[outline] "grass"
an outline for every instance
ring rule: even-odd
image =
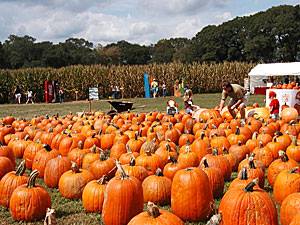
[[[57,220],[58,224],[71,225],[76,225],[91,224],[89,225],[103,224],[100,214],[94,213],[85,213],[84,209],[83,209],[81,200],[70,200],[63,198],[57,189],[49,189],[44,183],[42,179],[38,179],[37,182],[44,187],[50,194],[52,202],[52,206],[56,211]],[[36,115],[43,115],[47,114],[52,115],[58,113],[64,115],[70,112],[74,113],[82,111],[88,111],[89,107],[89,103],[86,101],[82,101],[78,102],[69,102],[61,104],[45,104],[23,105],[0,105],[0,118],[8,115],[12,115],[16,117],[29,119]],[[135,103],[134,104],[134,112],[164,111],[166,107],[166,103],[169,98],[145,99],[126,99]],[[216,106],[219,102],[220,94],[203,94],[194,96],[194,103],[201,106],[203,108],[211,108]],[[42,225],[44,221],[40,221],[29,223],[17,222],[12,219],[8,210],[0,206],[0,225],[12,225],[25,224],[32,225],[30,224]],[[92,104],[92,110],[96,111],[107,111],[110,109],[110,105],[105,101],[94,101]],[[263,96],[251,96],[248,104],[253,104],[255,101],[261,105],[264,105],[263,100]],[[178,98],[176,100],[179,104],[179,109],[183,108],[182,99]],[[185,223],[188,224],[195,225],[206,224],[207,223],[200,222],[198,223]],[[230,183],[226,181],[224,194]],[[234,172],[232,176],[232,180],[238,175]],[[216,205],[219,205],[220,199],[215,200]],[[163,207],[164,208],[169,210],[170,206]]]
[[[57,103],[47,104],[43,103],[39,104],[27,104],[29,105],[23,104],[19,105],[13,104],[0,105],[0,118],[5,116],[10,115],[20,118],[24,118],[29,119],[37,115],[53,115],[59,113],[60,115],[64,115],[70,112],[74,113],[79,112],[85,111],[89,111],[89,101],[79,101],[77,102],[68,102],[61,104]],[[134,112],[166,111],[166,102],[171,98],[167,97],[167,98],[146,99],[142,98],[125,99],[134,103]],[[194,104],[198,105],[203,108],[212,108],[219,104],[220,98],[220,93],[216,93],[212,94],[198,94],[193,96]],[[105,100],[100,100],[98,101],[92,101],[91,106],[92,111],[107,111],[111,109],[109,103]],[[255,102],[259,103],[260,105],[264,106],[264,96],[260,95],[256,95],[254,96],[250,96],[249,105],[251,105]],[[179,105],[179,109],[183,109],[183,102],[181,98],[174,98]]]

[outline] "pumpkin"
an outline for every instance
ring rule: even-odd
[[[177,148],[173,148],[173,150],[169,144],[164,145],[166,146],[162,145],[155,151],[156,156],[157,155],[160,156],[163,168],[169,161],[169,157],[171,156],[175,158],[179,157],[178,156],[176,149]]]
[[[93,135],[88,137],[84,140],[84,144],[83,148],[85,149],[93,147],[95,144],[98,147],[100,147],[100,140],[97,138],[95,133],[93,134],[91,134]]]
[[[185,148],[185,152],[179,154],[178,161],[182,168],[195,167],[199,166],[199,162],[200,162],[198,157],[196,153],[191,151],[191,149],[189,145],[186,145]]]
[[[252,136],[252,139],[248,139],[246,143],[246,145],[250,152],[251,152],[259,145],[259,141],[257,139],[258,133],[256,132],[254,132]]]
[[[119,159],[119,160],[122,165],[129,164],[132,157],[136,158],[137,156],[138,158],[139,154],[138,152],[132,152],[131,149],[128,145],[126,145],[127,153],[122,154]]]
[[[84,209],[88,212],[101,213],[102,211],[103,204],[104,200],[104,194],[106,187],[107,183],[107,179],[104,175],[101,179],[97,180],[93,180],[91,181],[84,187],[82,195],[82,201]]]
[[[26,148],[30,142],[28,141],[27,141],[29,137],[28,135],[24,140],[18,140],[12,141],[12,146],[11,148],[16,158],[23,158],[23,155]]]
[[[100,144],[101,142],[101,149],[106,150],[110,149],[113,145],[114,140],[115,136],[114,134],[110,134],[109,133],[101,135]]]
[[[64,156],[58,155],[57,157],[50,160],[46,163],[46,166],[44,172],[44,181],[46,185],[50,188],[54,188],[58,187],[59,180],[62,175],[67,171],[71,169],[71,162],[68,158]]]
[[[154,203],[148,202],[147,207],[147,211],[139,214],[132,218],[128,224],[129,225],[142,225],[140,224],[149,225],[157,225],[155,224],[164,225],[184,225],[183,221],[178,217],[170,212],[166,210],[159,209]]]
[[[266,192],[256,186],[257,180],[251,182],[244,188],[233,188],[228,190],[223,197],[220,203],[219,212],[222,216],[221,225],[237,225],[260,224],[277,225],[277,211],[275,205],[272,200]]]
[[[110,157],[114,159],[119,159],[121,155],[127,152],[126,147],[126,145],[124,143],[120,142],[116,143],[112,146],[112,147],[110,151]]]
[[[63,197],[70,199],[79,199],[82,197],[82,193],[84,188],[88,182],[94,179],[93,175],[88,171],[84,169],[79,169],[78,165],[76,163],[72,162],[71,168],[72,169],[66,172],[60,177],[58,186],[60,192]]]
[[[143,139],[138,138],[138,132],[136,132],[135,135],[135,137],[129,140],[126,144],[126,146],[130,148],[132,152],[139,152],[143,143],[145,143],[141,140]]]
[[[194,141],[191,145],[190,148],[191,146],[191,151],[196,153],[199,159],[200,162],[202,158],[207,154],[211,153],[209,149],[209,143],[208,143],[202,139],[204,138],[202,137],[200,137],[195,140]]]
[[[0,179],[6,174],[14,170],[14,168],[13,164],[9,158],[2,156],[0,156]]]
[[[14,220],[20,221],[30,221],[39,220],[45,217],[47,208],[51,208],[51,200],[50,196],[46,190],[41,186],[35,184],[35,181],[39,173],[36,169],[30,175],[27,184],[22,185],[16,188],[13,192],[11,196],[9,206],[10,212]]]
[[[153,175],[159,167],[160,168],[162,169],[162,164],[161,160],[159,156],[155,154],[153,154],[149,151],[147,151],[146,154],[141,155],[136,158],[136,165],[141,166],[143,166],[148,171],[148,175]]]
[[[238,159],[235,155],[228,152],[227,149],[224,149],[223,152],[223,157],[227,159],[231,167],[232,172],[233,171],[237,171],[239,163]]]
[[[37,152],[43,149],[43,145],[37,141],[29,144],[26,148],[24,152],[23,159],[24,159],[26,164],[26,168],[31,169],[32,167],[33,161],[35,156]]]
[[[207,155],[201,160],[200,165],[203,166],[204,160],[206,160],[209,167],[214,167],[218,168],[222,171],[222,175],[223,175],[225,181],[229,181],[231,176],[231,166],[228,160],[222,155],[218,155],[217,153],[217,149],[213,149],[213,153]]]
[[[281,117],[284,122],[288,123],[293,120],[297,120],[298,116],[298,111],[294,108],[289,107],[284,109],[281,112]]]
[[[175,175],[173,179],[171,190],[171,206],[172,212],[180,218],[185,221],[194,221],[205,220],[211,215],[212,211],[213,197],[212,190],[209,184],[209,180],[205,172],[198,168],[186,168],[178,171]]]
[[[168,130],[165,133],[165,140],[169,140],[168,139],[177,144],[178,144],[178,141],[180,136],[180,132],[175,128],[174,128],[172,123],[170,123],[169,126]]]
[[[171,188],[172,180],[164,176],[160,168],[158,168],[155,174],[150,176],[146,178],[145,179],[142,184],[143,190],[144,202],[146,202],[150,201],[156,204],[161,205],[166,205],[170,203],[171,197]]]
[[[88,170],[90,169],[90,165],[95,161],[99,159],[100,155],[98,152],[97,148],[98,147],[94,146],[90,149],[90,152],[84,155],[82,162],[82,168]]]
[[[300,146],[298,146],[297,142],[297,138],[295,137],[293,137],[292,141],[292,145],[291,145],[286,149],[286,153],[289,158],[294,160],[299,163],[300,161]]]
[[[12,163],[15,168],[16,161],[15,163],[15,157],[13,152],[10,147],[6,146],[2,146],[0,143],[0,158],[1,156],[6,157],[11,160]]]
[[[38,170],[39,172],[39,177],[44,177],[44,173],[47,162],[51,159],[56,158],[59,154],[59,152],[55,149],[50,149],[52,148],[48,145],[44,145],[42,149],[37,152],[33,160],[32,169],[34,170]]]
[[[177,159],[170,156],[169,158],[170,162],[171,163],[167,163],[164,168],[163,171],[164,176],[168,177],[169,179],[173,180],[173,176],[174,177],[176,172],[181,169],[183,169],[179,163],[178,163]]]
[[[214,150],[214,148],[218,149],[218,152],[221,153],[222,153],[222,151],[225,147],[225,149],[229,149],[231,145],[230,144],[227,138],[222,136],[218,137],[213,137],[211,140],[210,144],[211,148],[213,148]]]
[[[236,156],[238,161],[240,162],[241,161],[245,158],[246,155],[250,153],[250,152],[247,146],[242,144],[242,142],[240,141],[237,143],[239,144],[233,145],[229,148],[229,153],[230,153]]]
[[[284,199],[289,195],[296,192],[300,192],[300,175],[298,167],[288,170],[284,170],[279,173],[276,178],[275,181],[273,188],[273,193],[275,201],[279,204],[281,204]]]
[[[26,169],[25,165],[25,161],[22,161],[19,165],[16,171],[13,171],[8,173],[3,177],[2,178],[0,182],[0,205],[4,206],[5,207],[9,207],[9,202],[13,191],[19,186],[27,183],[28,179],[29,178],[25,175],[24,174]]]
[[[203,164],[204,167],[202,169],[206,174],[208,177],[211,189],[212,189],[213,195],[214,198],[218,198],[222,196],[224,188],[224,179],[221,170],[218,168],[213,167],[209,167],[209,166],[206,159],[204,159]]]
[[[95,179],[99,179],[105,175],[109,177],[113,176],[115,174],[115,170],[116,168],[114,159],[107,157],[104,152],[101,152],[100,154],[100,158],[93,162],[90,166],[89,170],[93,175]]]
[[[298,166],[298,163],[292,159],[289,159],[287,155],[286,155],[284,151],[279,151],[279,154],[280,158],[272,162],[268,169],[267,179],[268,179],[270,185],[273,186],[276,178],[278,174],[282,171],[286,169],[291,169]]]
[[[246,143],[246,139],[247,140],[245,136],[244,135],[240,133],[240,129],[241,128],[237,127],[235,132],[234,134],[230,134],[227,138],[229,143],[231,144],[229,145],[233,145],[238,144],[239,140],[242,144]]]
[[[294,193],[289,195],[283,200],[283,201],[280,208],[280,220],[282,225],[287,225],[291,224],[292,221],[295,216],[300,213],[300,203],[299,205],[300,199],[300,193]]]
[[[71,161],[76,162],[76,163],[81,169],[82,165],[84,156],[90,152],[90,149],[84,148],[83,147],[83,142],[81,141],[78,142],[78,147],[74,149],[71,150],[68,154],[68,159]]]
[[[264,164],[265,167],[269,167],[269,165],[273,162],[275,158],[272,151],[267,146],[263,146],[263,142],[259,142],[259,147],[256,147],[253,151],[253,152],[255,155],[255,157],[254,158],[260,161]]]
[[[135,216],[143,211],[143,192],[141,182],[137,178],[127,175],[118,161],[116,163],[118,170],[120,170],[122,176],[117,176],[111,179],[108,183],[106,189],[106,196],[104,199],[102,214],[103,221],[107,225],[122,224],[126,224]]]
[[[299,213],[295,215],[292,220],[290,224],[288,225],[299,225],[300,223],[300,214]]]
[[[142,182],[148,175],[148,171],[142,166],[137,166],[135,162],[135,157],[132,156],[130,161],[129,165],[123,165],[123,168],[126,174],[130,176],[136,177],[138,179]],[[116,176],[120,176],[121,171],[117,170],[116,175]]]

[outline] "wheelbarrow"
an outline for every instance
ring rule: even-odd
[[[108,103],[112,104],[110,105],[116,110],[110,110],[112,111],[116,111],[118,113],[124,112],[132,109],[133,103],[134,102],[118,101],[110,101],[109,99]]]

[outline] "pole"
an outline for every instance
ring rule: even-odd
[[[92,104],[90,99],[89,102],[89,112],[91,112]]]

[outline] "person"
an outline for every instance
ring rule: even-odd
[[[179,83],[179,86],[180,96],[184,96],[184,91],[185,93],[184,86],[184,81],[182,78]]]
[[[165,81],[164,83],[163,81],[162,88],[162,93],[163,97],[166,97],[167,92],[166,87]]]
[[[27,99],[26,103],[27,105],[30,101],[33,105],[34,104],[33,97],[33,92],[30,90],[28,90],[27,93]]]
[[[112,92],[111,96],[114,100],[116,97],[116,89],[114,85],[112,85],[111,88],[112,88]]]
[[[156,98],[158,91],[158,83],[156,79],[154,78],[152,82],[151,83],[151,89],[153,96],[153,98]]]
[[[176,80],[174,86],[174,97],[180,97],[181,95],[179,88],[179,80]]]
[[[274,78],[271,76],[270,76],[267,82],[267,87],[270,88],[274,85]]]
[[[241,86],[237,84],[231,84],[230,82],[226,81],[225,81],[222,86],[223,89],[222,94],[221,100],[219,106],[219,111],[221,112],[225,105],[225,100],[227,99],[228,95],[231,99],[228,105],[228,111],[235,119],[236,115],[235,109],[239,109],[240,111],[241,118],[243,123],[245,122],[245,111],[247,100],[246,93],[247,93],[245,89]]]
[[[289,84],[289,76],[285,76],[283,82],[285,84]]]
[[[62,87],[60,87],[58,94],[59,95],[59,99],[60,103],[63,103],[64,101],[64,91]]]
[[[272,91],[270,91],[269,94],[270,103],[269,105],[271,117],[274,119],[278,119],[279,117],[279,111],[280,105],[278,99],[276,97],[276,93]]]
[[[186,91],[184,96],[183,98],[184,102],[184,106],[186,113],[191,114],[197,109],[199,109],[199,106],[197,106],[193,104],[192,96],[192,92],[190,89]]]
[[[176,115],[174,114],[178,113],[177,103],[173,100],[172,99],[168,101],[167,104],[167,110],[166,110],[168,115]]]
[[[299,76],[296,76],[295,82],[297,86],[300,86],[300,81]]]
[[[115,88],[115,98],[118,99],[120,98],[120,89],[118,85],[116,85]]]
[[[21,104],[21,90],[19,86],[16,86],[15,93],[14,92],[15,96],[15,99],[17,104]]]

